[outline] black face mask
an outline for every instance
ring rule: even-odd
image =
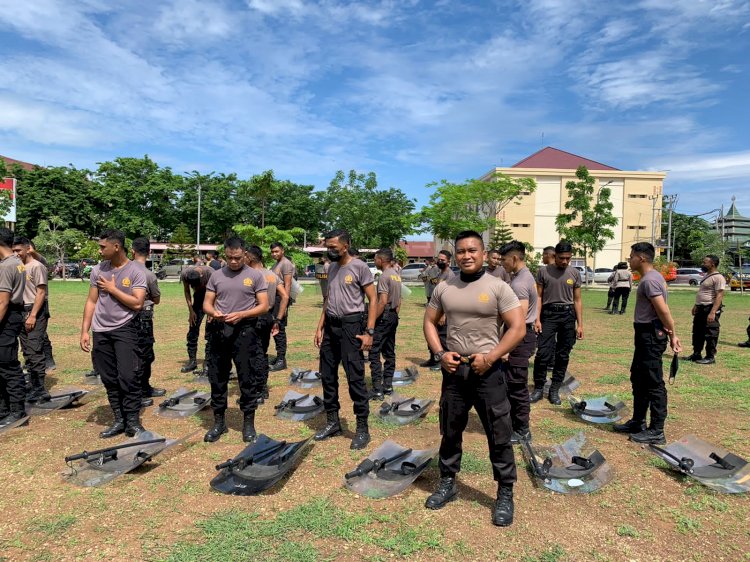
[[[445,268],[449,265],[447,263],[443,262],[437,262],[437,267],[442,270],[447,269]]]
[[[708,272],[709,270],[708,266],[702,265],[700,268],[702,272]]]
[[[331,249],[327,250],[327,255],[330,261],[335,262],[337,262],[341,260],[342,256],[338,250],[334,249]]]
[[[460,276],[461,281],[468,283],[474,282],[483,276],[485,272],[485,268],[483,267],[476,272],[472,274],[468,274],[461,271]]]

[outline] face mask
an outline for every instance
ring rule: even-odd
[[[329,259],[333,262],[339,262],[342,256],[338,250],[334,249],[330,249],[328,250],[327,251],[327,255]]]
[[[437,267],[440,269],[444,269],[446,268],[448,264],[444,262],[437,262]]]
[[[700,268],[702,272],[708,272],[709,268],[704,265],[703,264]]]

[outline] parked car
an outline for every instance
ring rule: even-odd
[[[65,269],[65,278],[76,278],[80,277],[81,273],[79,265],[75,262],[65,262],[64,265],[58,262],[52,271],[51,278],[57,277],[62,278],[63,276],[63,266]]]
[[[750,265],[743,265],[741,270],[738,268],[733,268],[728,276],[728,283],[731,291],[736,291],[741,289],[741,283],[744,287],[744,290],[750,290]]]
[[[583,266],[573,266],[580,271],[582,281],[586,284],[590,284],[594,282],[594,271],[588,266],[586,266],[585,270]]]
[[[375,279],[376,278],[382,273],[378,269],[373,261],[368,261],[370,262],[366,262],[366,264],[370,270],[370,271]]]
[[[610,276],[614,270],[610,268],[597,268],[594,272],[594,283],[607,283]]]
[[[162,263],[161,268],[155,273],[159,279],[164,279],[168,277],[179,277],[183,269],[193,264],[192,260],[188,258],[178,258],[169,260],[166,264]]]
[[[698,286],[706,274],[698,268],[678,268],[676,274],[675,280],[671,281],[675,284],[688,284],[694,286]]]
[[[419,276],[422,270],[425,268],[426,264],[422,262],[414,262],[416,263],[411,263],[404,266],[401,271],[401,277],[402,281],[419,281]]]
[[[303,276],[306,277],[313,277],[315,276],[315,272],[316,266],[315,264],[308,264],[305,268]]]

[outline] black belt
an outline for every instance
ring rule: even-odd
[[[358,312],[353,314],[345,315],[340,317],[326,314],[326,323],[330,325],[339,326],[348,323],[353,323],[362,322],[364,318],[364,312]]]
[[[572,304],[554,303],[549,304],[544,304],[543,309],[554,311],[563,311],[571,309],[573,306]]]
[[[22,312],[26,310],[24,304],[21,304],[9,303],[7,310],[9,311]]]
[[[709,303],[711,304],[696,304],[695,306],[698,308],[709,308],[709,309],[713,307],[713,303]]]
[[[30,311],[32,310],[34,305],[32,304],[24,304],[23,306],[23,310],[26,311]]]

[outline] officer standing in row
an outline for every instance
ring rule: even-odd
[[[371,397],[377,400],[383,400],[384,396],[394,393],[392,384],[396,363],[396,336],[399,320],[399,312],[401,304],[401,278],[395,267],[393,253],[390,248],[382,248],[376,253],[374,259],[376,267],[382,272],[377,281],[377,298],[375,331],[372,347],[369,353],[369,358],[373,389]],[[381,354],[383,359],[381,364]]]
[[[620,306],[619,314],[624,316],[627,306],[627,304],[632,287],[632,274],[628,269],[626,262],[619,262],[612,274],[609,278],[613,286],[614,292],[612,308],[608,313],[613,315],[617,313],[618,305]]]
[[[502,265],[502,259],[500,249],[492,249],[488,251],[486,272],[490,275],[498,278],[507,283],[510,283],[511,277]]]
[[[520,443],[521,440],[531,441],[530,422],[530,400],[528,388],[528,375],[529,359],[535,353],[537,337],[534,327],[538,314],[538,297],[535,280],[525,263],[525,244],[514,240],[504,246],[501,251],[503,266],[511,277],[510,286],[518,298],[525,321],[525,334],[522,340],[509,354],[507,379],[508,395],[511,408],[511,419],[513,430],[513,442]]]
[[[268,350],[272,335],[278,334],[280,319],[285,317],[289,300],[289,296],[281,279],[271,270],[265,268],[263,261],[263,253],[260,247],[254,245],[245,250],[246,262],[248,266],[261,272],[267,283],[268,303],[276,302],[276,296],[280,294],[280,305],[276,316],[272,309],[259,318],[257,331],[261,341],[263,352],[263,386],[261,403],[269,397],[268,379],[269,375]]]
[[[420,273],[419,278],[424,284],[426,296],[426,304],[429,304],[433,292],[436,285],[432,283],[432,278],[436,279],[439,275],[440,271],[434,263],[434,258],[428,256],[425,267]]]
[[[211,276],[215,270],[207,266],[195,265],[184,268],[181,273],[181,281],[183,285],[184,295],[189,312],[189,330],[187,334],[187,343],[188,361],[181,371],[185,373],[197,370],[197,351],[201,324],[204,317],[203,304],[206,293],[206,287]],[[208,348],[204,354],[208,356]]]
[[[207,253],[207,264],[211,269],[216,270],[221,269],[222,265],[218,258],[218,253],[214,250],[209,250]]]
[[[555,246],[548,246],[543,249],[542,258],[542,264],[546,266],[555,264]]]
[[[462,453],[462,438],[472,406],[476,409],[487,437],[494,478],[499,483],[492,520],[495,525],[508,526],[514,520],[513,485],[516,480],[516,468],[513,450],[510,442],[512,429],[502,357],[511,352],[525,336],[524,318],[516,296],[507,284],[485,273],[483,266],[485,252],[481,235],[473,231],[465,231],[458,234],[455,241],[456,257],[462,274],[437,286],[424,316],[424,331],[429,347],[440,360],[442,369],[440,420],[442,438],[439,453],[440,480],[437,489],[426,501],[426,508],[438,510],[457,497],[456,476],[460,469]],[[442,316],[446,316],[448,329],[447,346],[443,346],[438,335],[438,322]],[[501,321],[506,327],[501,339],[498,327]]]
[[[285,250],[283,246],[280,242],[275,242],[270,245],[271,255],[276,262],[271,269],[283,282],[286,292],[290,296],[289,307],[294,303],[291,299],[292,291],[292,283],[295,275],[296,269],[294,265],[285,255]],[[287,347],[287,336],[286,329],[288,318],[288,308],[286,314],[279,318],[279,331],[274,337],[276,349],[276,361],[270,368],[271,371],[278,371],[287,369],[286,357]],[[274,314],[279,317],[280,301],[280,293],[277,293],[277,301],[269,303],[273,308]]]
[[[719,257],[715,255],[708,255],[703,258],[701,268],[706,274],[700,283],[696,298],[695,304],[692,309],[693,320],[692,331],[692,339],[693,353],[687,359],[698,364],[714,364],[720,330],[720,318],[723,307],[723,300],[726,283],[724,276],[717,271],[719,263]],[[701,355],[705,344],[706,354],[704,359]]]
[[[630,264],[631,269],[640,273],[634,317],[635,345],[631,369],[631,381],[633,397],[633,418],[622,424],[613,425],[613,431],[630,434],[631,441],[647,444],[665,444],[664,426],[667,415],[667,392],[663,378],[662,356],[666,349],[668,340],[675,355],[681,351],[681,346],[667,302],[668,298],[667,286],[663,276],[653,266],[655,247],[646,241],[631,245]],[[646,428],[646,415],[650,408],[650,426]]]
[[[0,427],[11,424],[23,419],[26,415],[25,408],[26,393],[24,376],[18,357],[18,338],[24,328],[23,316],[24,306],[25,272],[23,263],[13,252],[14,235],[9,229],[0,226]]]
[[[45,331],[43,345],[46,364],[46,372],[54,371],[56,368],[51,341],[49,338],[48,332]],[[45,267],[46,277],[49,280],[49,264],[43,256],[37,252],[32,241],[28,240],[29,252],[33,258],[40,262]],[[47,291],[45,295],[45,309],[48,323],[51,316],[49,308],[49,291]]]
[[[450,267],[452,255],[450,251],[446,250],[441,250],[438,255],[436,265],[438,269],[438,273],[437,277],[431,277],[430,282],[433,286],[433,292],[439,283],[452,279],[455,275]],[[440,361],[430,352],[428,347],[428,353],[430,353],[430,358],[419,365],[423,367],[429,367],[433,370],[440,370]],[[445,318],[440,318],[438,324],[438,334],[443,345],[446,345],[447,330]]]
[[[534,328],[539,335],[538,342],[538,349],[534,364],[534,380],[535,388],[530,398],[532,404],[542,399],[548,364],[554,363],[551,383],[548,399],[551,404],[560,405],[559,389],[567,371],[570,353],[577,339],[583,339],[583,322],[580,273],[576,268],[569,265],[572,255],[572,245],[565,241],[560,241],[555,248],[555,264],[539,268],[536,281],[541,311]]]
[[[236,369],[241,395],[239,404],[244,416],[242,433],[244,442],[254,442],[257,436],[255,428],[255,415],[264,385],[263,349],[257,330],[257,320],[269,311],[267,281],[261,272],[245,265],[245,242],[239,237],[229,237],[224,244],[227,265],[213,273],[207,285],[203,308],[210,319],[207,324],[209,343],[206,362],[208,375],[211,386],[211,403],[214,415],[214,425],[204,436],[205,442],[216,442],[227,430],[225,416],[227,405],[229,375],[233,361]]]
[[[150,254],[150,242],[148,238],[140,237],[133,240],[131,249],[133,262],[142,266],[146,281],[146,296],[143,308],[138,315],[138,346],[141,362],[139,375],[142,391],[142,403],[144,407],[151,406],[154,398],[166,395],[166,390],[162,388],[156,388],[151,385],[152,365],[155,360],[154,347],[155,342],[153,321],[154,307],[159,304],[161,295],[156,275],[146,267],[146,262]]]
[[[100,234],[99,251],[103,259],[91,272],[89,293],[84,309],[80,340],[80,347],[85,352],[92,352],[93,364],[105,387],[114,418],[113,425],[99,434],[101,438],[109,438],[124,433],[131,437],[144,430],[140,420],[142,394],[138,340],[138,314],[144,306],[147,288],[146,277],[143,266],[128,259],[125,249],[125,236],[122,231],[109,229]],[[89,329],[93,330],[93,347],[90,340]]]
[[[315,276],[319,283],[323,299],[327,296],[328,277],[328,273],[330,266],[330,261],[327,256],[323,256],[320,262],[315,269]]]
[[[13,252],[20,259],[24,266],[26,278],[23,296],[24,304],[24,328],[20,334],[20,341],[31,384],[31,390],[26,399],[28,402],[47,401],[51,398],[44,384],[46,372],[46,360],[44,350],[44,339],[47,332],[48,319],[46,301],[48,278],[46,267],[32,257],[28,238],[22,237],[15,237],[13,244]]]
[[[347,230],[338,229],[330,232],[324,237],[327,254],[332,263],[329,271],[328,292],[314,338],[314,345],[320,349],[320,367],[327,421],[325,427],[315,434],[317,442],[342,433],[339,416],[338,366],[342,363],[345,372],[356,418],[356,433],[350,445],[350,449],[362,449],[370,442],[368,422],[369,412],[368,392],[365,379],[364,352],[370,351],[375,330],[376,310],[376,293],[373,277],[366,263],[349,255],[351,239]],[[365,314],[364,296],[368,299],[368,308]]]

